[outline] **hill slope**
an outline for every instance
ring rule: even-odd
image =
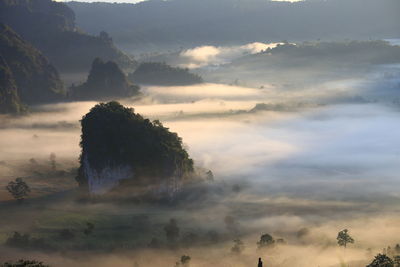
[[[15,88],[21,101],[26,104],[35,104],[58,101],[62,99],[64,88],[57,71],[49,62],[46,57],[42,55],[40,51],[24,40],[9,27],[0,23],[0,54],[4,62],[2,64],[2,84],[9,88]],[[18,98],[13,97],[14,101]]]
[[[62,3],[49,0],[2,0],[0,3],[0,21],[10,26],[25,39],[31,43],[45,54],[58,70],[65,72],[72,72],[87,71],[90,67],[91,62],[97,57],[101,56],[106,59],[115,61],[122,67],[130,68],[136,65],[134,61],[115,47],[110,37],[104,32],[98,36],[93,36],[80,32],[75,26],[75,16],[73,11],[66,5]]]

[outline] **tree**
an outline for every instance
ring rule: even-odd
[[[16,180],[14,181],[9,182],[9,183],[6,187],[6,188],[18,202],[18,203],[22,203],[25,197],[31,192],[29,186],[21,179],[23,178],[16,178]]]
[[[378,254],[370,264],[365,267],[394,267],[394,263],[392,259],[387,256],[383,254]]]
[[[41,262],[34,260],[27,260],[21,259],[16,262],[5,262],[4,264],[0,265],[2,267],[49,267],[49,265],[45,265]]]
[[[188,267],[190,263],[191,257],[186,255],[182,255],[184,256],[181,256],[181,262],[182,266],[187,267]]]
[[[186,255],[182,255],[184,256],[181,256],[180,261],[176,262],[175,267],[179,267],[180,266],[185,267],[189,267],[190,263],[191,257]]]
[[[260,241],[258,242],[257,243],[258,247],[261,248],[265,247],[269,247],[273,245],[274,245],[275,241],[273,237],[269,234],[264,234],[260,237]]]
[[[393,257],[394,267],[400,267],[400,256],[395,256]]]
[[[337,240],[339,246],[342,246],[346,248],[348,243],[354,243],[354,239],[350,236],[347,229],[344,229],[338,233]]]
[[[178,239],[180,230],[178,226],[177,227],[177,222],[175,219],[171,218],[169,222],[164,228],[164,230],[166,234],[167,241],[173,244],[176,243],[177,239]]]
[[[241,253],[244,249],[244,244],[240,239],[237,239],[233,240],[234,244],[232,248],[231,247],[231,252],[237,254],[241,254]]]

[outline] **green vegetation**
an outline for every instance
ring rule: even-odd
[[[275,241],[273,237],[269,234],[263,234],[260,238],[260,240],[257,244],[259,248],[270,247],[274,245],[275,243]]]
[[[130,83],[123,72],[116,63],[111,61],[104,62],[99,58],[97,58],[93,61],[91,69],[86,82],[79,86],[74,86],[70,88],[70,97],[74,99],[85,100],[101,100],[116,97],[129,97],[138,94],[139,90],[139,86]]]
[[[23,178],[16,178],[16,180],[14,181],[9,182],[9,184],[5,187],[20,204],[24,199],[30,192],[31,191],[29,187],[22,179]]]
[[[50,102],[63,99],[64,88],[57,71],[41,53],[34,47],[23,39],[9,27],[0,23],[0,53],[2,57],[0,64],[1,83],[2,87],[0,95],[8,95],[8,97],[1,97],[0,102],[9,104],[1,107],[4,111],[11,110],[17,111],[21,110],[21,102],[25,104],[34,104]]]
[[[68,6],[60,2],[48,0],[2,0],[0,3],[0,20],[13,28],[21,36],[43,52],[57,68],[59,71],[68,71],[72,72],[87,71],[92,61],[99,55],[106,59],[116,61],[121,67],[132,68],[136,65],[135,61],[117,49],[109,38],[104,38],[104,33],[99,36],[92,36],[84,33],[75,27],[75,14]]]
[[[12,72],[2,56],[0,56],[0,113],[11,113],[16,114],[21,112],[24,108],[19,98],[17,89],[15,81],[12,76]]]
[[[344,229],[338,233],[337,240],[339,246],[342,246],[346,248],[348,244],[354,243],[354,239],[350,236],[347,229]]]
[[[49,267],[49,265],[46,265],[41,262],[34,260],[27,260],[21,259],[16,262],[6,262],[0,266],[3,267]]]
[[[82,148],[80,160],[81,165],[77,179],[81,187],[87,185],[87,179],[84,166],[86,157],[91,167],[98,171],[108,166],[112,167],[114,166],[125,165],[131,166],[135,177],[129,181],[136,184],[141,182],[145,185],[156,184],[164,180],[173,177],[180,179],[186,179],[193,170],[193,162],[182,145],[182,139],[175,133],[171,132],[158,121],[151,121],[134,112],[133,108],[127,108],[114,101],[113,102],[101,103],[93,107],[81,120],[82,130],[81,140],[80,144]]]
[[[378,254],[370,264],[365,267],[395,267],[394,263],[392,259],[386,255],[382,254]]]
[[[199,76],[195,74],[189,72],[189,70],[187,69],[176,67],[172,67],[164,63],[149,62],[147,63],[141,63],[137,69],[133,73],[129,75],[129,79],[134,82],[141,84],[164,85],[189,85],[194,84],[203,83],[203,79]]]

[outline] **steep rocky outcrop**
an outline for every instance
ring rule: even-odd
[[[12,99],[16,104],[18,97],[25,104],[37,104],[57,101],[62,99],[64,91],[63,84],[60,79],[57,71],[49,62],[46,57],[42,55],[40,51],[24,40],[8,26],[0,23],[0,54],[2,58],[2,90],[10,91],[16,91],[13,95]],[[3,88],[8,88],[7,90]]]
[[[168,65],[164,63],[150,62],[145,63],[141,63],[137,69],[132,73],[128,76],[130,80],[142,84],[163,85],[167,86],[172,85],[190,85],[194,84],[203,83],[203,79],[198,75],[192,73],[187,69],[177,67],[173,67]]]
[[[70,95],[72,99],[81,100],[103,100],[118,97],[127,97],[136,95],[139,91],[139,87],[129,82],[126,76],[116,63],[111,61],[105,62],[98,58],[93,61],[91,69],[86,82],[78,86],[74,86],[70,88]]]
[[[144,193],[149,193],[160,196],[173,196],[189,178],[193,171],[193,162],[183,147],[181,138],[175,133],[171,132],[158,121],[151,121],[134,112],[132,108],[127,108],[115,101],[107,103],[101,103],[92,108],[83,118],[81,122],[82,126],[80,166],[77,180],[81,188],[92,195],[97,195],[119,189],[128,190],[134,188]]]
[[[113,43],[111,38],[104,32],[97,36],[88,35],[80,31],[75,27],[75,17],[74,13],[68,6],[63,3],[47,0],[2,0],[0,3],[0,21],[10,26],[20,35],[44,53],[60,72],[72,72],[87,71],[91,63],[96,57],[101,55],[104,59],[116,61],[122,67],[130,68],[135,66],[135,62],[129,57],[116,48]]]

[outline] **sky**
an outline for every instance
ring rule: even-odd
[[[75,0],[73,1],[82,2],[100,2],[117,3],[136,3],[145,1],[147,0]],[[279,1],[292,2],[296,2],[301,1],[303,0],[271,0],[274,1]],[[57,0],[55,1],[62,2],[68,2],[71,0]]]

